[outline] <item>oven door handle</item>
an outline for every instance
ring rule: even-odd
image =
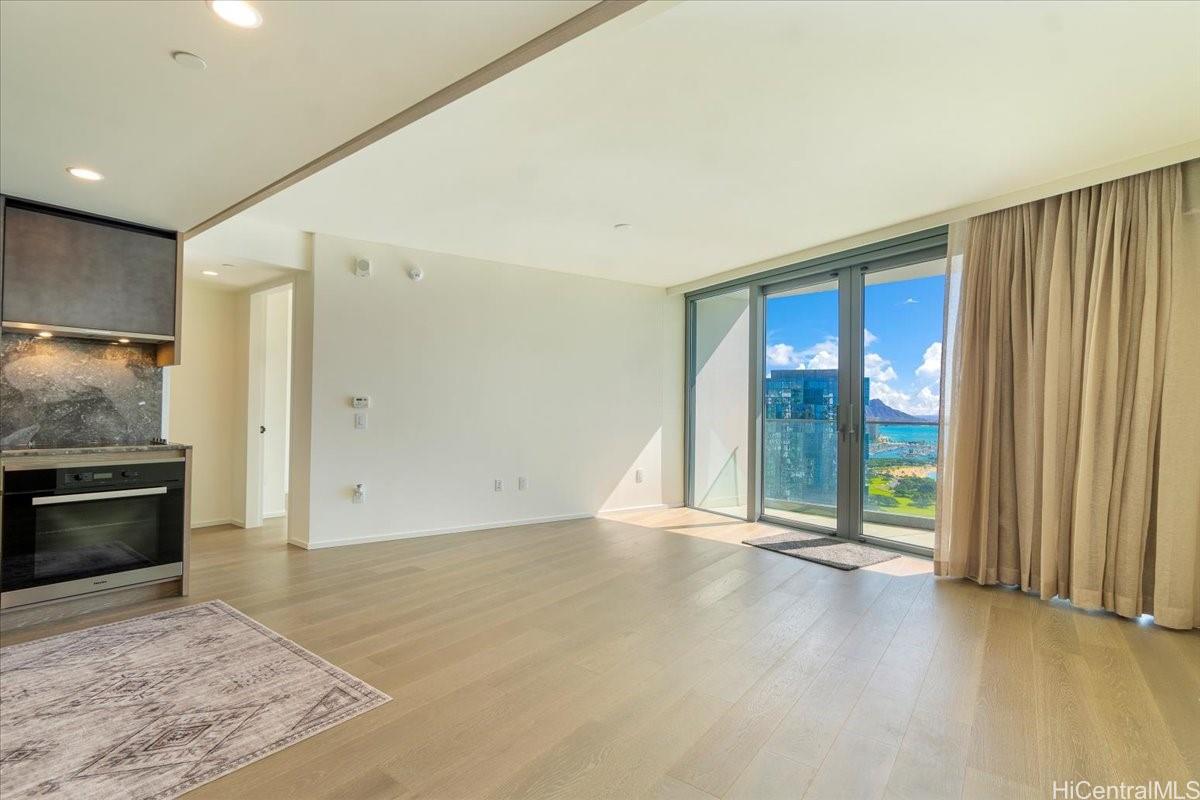
[[[35,506],[60,504],[122,498],[166,494],[169,489],[164,486],[146,488],[119,490],[38,497],[32,498],[31,503]]]

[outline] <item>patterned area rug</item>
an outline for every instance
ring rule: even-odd
[[[899,558],[898,554],[841,539],[796,531],[742,541],[746,544],[843,570],[851,570]]]
[[[117,798],[167,800],[385,703],[391,698],[219,601],[212,601],[0,649],[0,795],[6,800],[21,798]]]

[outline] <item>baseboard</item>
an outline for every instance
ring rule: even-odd
[[[233,518],[223,518],[221,519],[216,519],[200,521],[193,521],[190,528],[195,529],[223,525],[238,524]]]
[[[282,511],[270,512],[265,512],[261,515],[263,519],[269,519],[278,518],[286,516],[286,510],[280,510]]]
[[[464,526],[393,533],[372,536],[304,542],[289,538],[289,544],[310,550],[422,537],[467,532],[480,531],[552,522],[593,518],[595,514],[587,512],[571,514],[492,522]]]
[[[602,508],[599,513],[615,513],[641,511],[658,510],[662,510],[672,507],[666,504],[658,503],[645,505],[614,508]]]

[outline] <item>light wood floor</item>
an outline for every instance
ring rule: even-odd
[[[686,509],[305,552],[284,545],[281,528],[201,530],[193,538],[193,595],[188,602],[219,598],[385,691],[394,701],[194,791],[188,798],[474,798],[479,797],[648,798],[1050,798],[1050,782],[1081,778],[1097,783],[1185,780],[1200,774],[1200,639],[963,582],[932,579],[926,562],[907,558],[850,574],[732,543],[767,529]],[[179,599],[5,636],[8,643],[179,604]]]

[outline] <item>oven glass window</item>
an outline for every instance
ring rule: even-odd
[[[25,498],[19,509],[7,509],[3,545],[3,590],[7,591],[94,577],[181,561],[181,543],[182,491],[174,490],[163,494],[35,505]]]

